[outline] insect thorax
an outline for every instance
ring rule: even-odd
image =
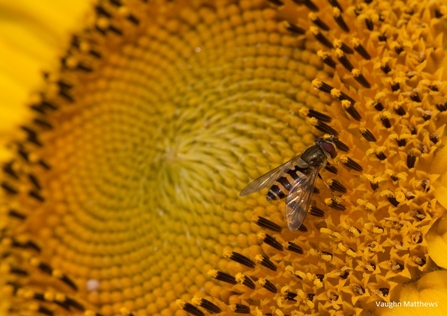
[[[317,146],[312,146],[305,150],[303,154],[301,155],[301,159],[305,161],[309,166],[318,167],[323,166],[327,161],[327,156],[322,149]]]

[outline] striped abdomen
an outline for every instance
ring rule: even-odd
[[[282,175],[277,179],[271,187],[266,196],[267,200],[273,200],[282,199],[288,196],[290,191],[298,179],[303,178],[301,177],[306,177],[306,172],[309,168],[299,168],[298,166],[294,166],[294,167],[288,170]]]

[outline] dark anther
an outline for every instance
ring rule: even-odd
[[[266,218],[259,216],[258,216],[255,221],[255,223],[259,226],[263,228],[277,232],[281,232],[282,228],[277,224],[271,221]]]
[[[326,122],[331,122],[332,118],[329,116],[317,111],[310,109],[309,110],[307,116],[309,117],[313,117],[319,120],[319,121]]]
[[[324,211],[319,208],[315,206],[311,206],[310,211],[309,210],[310,215],[318,217],[323,217],[324,215]]]
[[[122,4],[120,0],[109,0],[110,3],[115,6],[118,7],[122,6]]]
[[[353,66],[344,53],[341,49],[336,51],[337,57],[341,64],[350,72],[354,69]]]
[[[28,272],[25,270],[19,268],[11,267],[10,268],[9,272],[17,275],[26,276],[28,275]]]
[[[384,110],[384,107],[381,101],[376,101],[374,107],[377,111],[381,111]]]
[[[338,136],[339,133],[334,129],[325,123],[321,121],[318,121],[314,128],[316,128],[322,132],[326,134],[335,135],[333,136]]]
[[[310,10],[315,12],[319,11],[318,7],[310,0],[294,0],[292,1],[299,5],[304,5]]]
[[[362,135],[367,141],[372,142],[376,142],[376,138],[375,137],[371,132],[369,129],[365,128],[360,128],[360,131]]]
[[[235,304],[235,308],[234,312],[236,313],[245,314],[250,314],[250,307],[242,304]]]
[[[34,198],[35,199],[40,202],[44,202],[45,200],[39,193],[33,190],[29,191],[28,194],[29,196]]]
[[[361,72],[355,69],[353,69],[352,73],[354,77],[354,79],[364,87],[366,88],[370,88],[371,86],[371,85],[364,76]]]
[[[428,87],[428,88],[433,91],[437,91],[435,92],[439,91],[439,87],[435,84],[430,84],[426,86]]]
[[[317,40],[322,44],[327,47],[331,49],[333,48],[333,46],[331,42],[322,34],[318,28],[312,27],[311,26],[311,31],[316,39]]]
[[[42,127],[47,129],[48,130],[52,129],[53,127],[50,123],[44,120],[39,118],[35,118],[34,120],[33,118],[33,122],[38,125]]]
[[[436,108],[441,112],[443,112],[447,111],[447,102],[443,104],[439,103],[436,104]]]
[[[280,0],[267,0],[267,1],[276,6],[282,6],[285,4]]]
[[[346,44],[344,42],[338,41],[336,46],[335,47],[339,49],[345,53],[348,54],[353,54],[354,52],[354,50]]]
[[[336,63],[335,62],[332,58],[332,57],[327,54],[326,54],[322,56],[320,56],[320,57],[325,64],[332,68],[335,68],[336,67]]]
[[[299,27],[296,25],[286,21],[284,23],[286,29],[290,32],[295,34],[299,34],[300,35],[305,34],[305,30],[304,29]]]
[[[109,30],[116,34],[120,36],[124,35],[123,34],[122,30],[112,25],[109,25],[108,30]]]
[[[429,136],[430,141],[434,143],[435,144],[437,144],[439,142],[440,138],[440,136],[438,134],[434,133],[430,133]]]
[[[344,152],[349,152],[350,148],[344,143],[337,138],[336,139],[335,137],[334,142],[338,150],[340,150]]]
[[[52,311],[47,308],[43,306],[39,306],[37,310],[38,313],[43,314],[47,316],[54,316],[54,315],[53,311]]]
[[[353,98],[349,96],[345,93],[339,90],[335,89],[332,90],[336,90],[338,92],[336,93],[333,91],[331,91],[331,94],[333,94],[337,96],[338,97],[336,97],[338,101],[342,101],[345,100],[349,101],[353,106],[356,103],[354,99]]]
[[[41,186],[37,178],[38,177],[36,177],[32,174],[28,174],[29,179],[32,183],[36,189],[41,190]]]
[[[354,50],[365,59],[370,61],[371,57],[361,43],[356,43],[356,45],[354,45]]]
[[[59,90],[58,94],[67,101],[71,103],[75,102],[74,101],[74,99],[67,91],[63,90]]]
[[[96,7],[95,5],[95,10],[98,15],[100,15],[104,16],[108,18],[111,18],[112,17],[110,13],[105,10],[102,6],[97,5]]]
[[[102,58],[102,55],[98,52],[94,50],[90,50],[89,53],[91,55],[94,57],[99,59]]]
[[[421,102],[421,100],[418,94],[419,93],[414,92],[416,93],[412,93],[414,94],[410,95],[410,99],[415,102]]]
[[[277,268],[274,264],[268,257],[264,256],[263,257],[263,258],[261,262],[259,263],[263,266],[273,271],[276,271],[277,269]]]
[[[3,191],[7,191],[5,192],[12,195],[18,194],[18,190],[6,182],[3,181],[1,184],[1,187],[5,190]]]
[[[383,65],[380,67],[382,71],[386,74],[388,74],[391,70],[391,69],[388,64],[384,64],[386,65]]]
[[[244,285],[248,287],[249,288],[254,290],[255,288],[255,284],[248,276],[244,275],[244,279],[242,283]]]
[[[341,11],[339,12],[343,12],[343,10],[341,6],[340,5],[337,0],[329,0],[329,3],[334,7],[338,8]]]
[[[365,20],[366,28],[367,26],[368,30],[373,31],[374,27],[374,25],[372,21],[368,18],[366,18]]]
[[[130,14],[127,18],[129,21],[136,25],[139,25],[140,22],[139,19],[132,14]]]
[[[349,157],[347,157],[347,161],[342,163],[349,168],[358,171],[363,171],[363,168],[356,162]]]
[[[68,304],[68,305],[73,307],[81,311],[85,311],[85,307],[80,303],[76,301],[73,299],[67,297],[64,302]]]
[[[48,264],[41,262],[40,262],[37,267],[43,272],[49,275],[51,275],[53,271],[53,270]]]
[[[280,251],[283,251],[283,247],[275,238],[268,234],[265,234],[265,239],[264,237],[263,242],[272,247]]]
[[[69,278],[65,275],[61,277],[60,280],[73,289],[73,290],[77,290],[78,288],[76,284]]]
[[[22,145],[19,146],[18,154],[27,162],[29,162],[29,153],[24,149]]]
[[[209,311],[210,313],[214,314],[221,313],[222,311],[219,307],[210,301],[204,298],[201,298],[201,301],[199,305]]]
[[[373,191],[376,191],[377,190],[379,186],[378,182],[370,182],[370,186]]]
[[[340,277],[343,279],[347,279],[349,275],[349,272],[345,270],[346,271],[340,271]]]
[[[354,106],[354,103],[349,102],[349,105],[345,106],[343,106],[344,108],[355,120],[360,121],[362,117],[361,116],[360,114]]]
[[[34,293],[33,298],[40,301],[45,301],[44,295],[41,293]]]
[[[102,35],[106,35],[106,31],[105,30],[101,28],[96,25],[95,26],[95,30],[97,31]]]
[[[398,91],[400,89],[400,85],[398,82],[396,83],[391,84],[391,88],[393,92]]]
[[[286,249],[292,252],[300,254],[303,254],[303,249],[301,247],[294,243],[289,241],[288,244],[287,248]]]
[[[382,161],[386,159],[388,157],[382,152],[377,152],[379,153],[375,153],[376,157],[380,160]]]
[[[325,170],[326,170],[334,174],[338,174],[338,171],[336,167],[328,163],[327,164],[325,168]]]
[[[43,160],[41,158],[38,162],[44,169],[49,170],[52,168]]]
[[[42,146],[42,143],[38,140],[37,135],[37,133],[32,129],[26,126],[20,126],[21,129],[27,133],[27,141],[28,141],[40,147]]]
[[[23,245],[27,248],[32,249],[38,252],[41,252],[41,248],[35,243],[32,241],[28,241]]]
[[[307,232],[308,231],[307,227],[303,224],[301,224],[301,226],[297,229],[302,232]]]
[[[387,117],[383,116],[381,116],[380,119],[382,123],[385,128],[389,128],[391,127],[391,123],[389,119]]]
[[[318,89],[323,92],[328,93],[330,93],[334,88],[328,84],[322,81],[316,80],[315,79],[312,83],[314,87]]]
[[[42,114],[46,114],[46,110],[51,110],[53,111],[58,109],[59,108],[55,105],[47,101],[43,101],[39,103],[31,106],[32,109]]]
[[[78,65],[76,67],[77,70],[80,70],[86,72],[92,72],[93,70],[92,68],[85,65],[81,63],[78,63]]]
[[[189,303],[185,303],[182,309],[188,313],[192,314],[194,316],[205,316],[205,314],[195,306]]]
[[[379,290],[381,293],[383,297],[387,297],[389,293],[389,289],[387,288],[379,288]]]
[[[405,109],[401,106],[399,104],[399,106],[394,108],[395,113],[399,115],[400,116],[404,116],[406,113]]]
[[[394,207],[396,207],[400,204],[399,203],[394,196],[388,196],[387,199]]]
[[[333,191],[343,192],[341,193],[346,193],[347,191],[346,187],[344,187],[341,183],[336,180],[332,180],[332,184],[331,182],[330,187]]]
[[[18,174],[14,171],[13,167],[14,161],[12,161],[5,163],[5,165],[3,167],[3,171],[10,176],[17,180],[19,179],[19,178]]]
[[[321,29],[327,31],[331,30],[330,29],[329,26],[322,21],[319,17],[312,13],[308,15],[310,16],[309,17],[312,22]]]
[[[385,34],[382,34],[378,36],[378,40],[382,42],[384,42],[388,39],[387,38]]]
[[[410,169],[414,167],[416,161],[416,157],[413,151],[408,151],[407,154],[407,167]]]
[[[230,256],[229,258],[234,261],[246,266],[250,268],[254,268],[255,266],[255,262],[252,261],[252,260],[245,256],[239,253],[233,251]]]
[[[406,138],[396,138],[396,140],[398,147],[402,147],[406,146],[407,140],[406,142]]]
[[[217,271],[217,275],[214,277],[218,280],[228,283],[233,284],[233,285],[238,283],[237,282],[234,276],[231,275],[221,271]]]
[[[430,120],[432,116],[432,112],[430,111],[423,111],[422,109],[421,114],[421,115],[424,120],[425,121]]]
[[[401,46],[396,46],[395,49],[396,54],[398,55],[405,49]]]
[[[332,198],[331,201],[331,202],[328,206],[336,210],[338,210],[342,211],[346,210],[346,207],[345,206],[341,204],[337,201]]]
[[[266,279],[265,279],[263,284],[262,286],[269,291],[276,294],[277,293],[277,289],[275,285],[270,281]]]
[[[18,219],[23,220],[27,217],[26,216],[13,209],[12,209],[8,211],[8,216],[13,217]]]
[[[286,300],[290,300],[295,301],[297,300],[295,299],[297,295],[296,293],[290,292],[286,292],[284,296],[285,301]]]
[[[340,12],[339,11],[335,11],[334,14],[334,19],[339,26],[342,30],[348,33],[350,30],[343,18]]]

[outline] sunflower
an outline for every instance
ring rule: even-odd
[[[339,1],[305,0],[177,1],[99,0],[83,23],[81,30],[71,35],[53,70],[45,73],[41,89],[32,95],[19,128],[9,132],[1,182],[2,191],[1,284],[4,294],[0,305],[5,315],[207,315],[211,314],[294,315],[358,315],[419,312],[442,315],[447,311],[447,260],[445,256],[447,223],[445,218],[447,174],[444,126],[447,120],[447,84],[443,74],[447,5],[441,1]],[[242,198],[239,193],[250,181],[303,152],[319,137],[336,136],[337,153],[317,180],[308,216],[298,231],[289,231],[284,217],[285,201],[266,201],[264,190]]]

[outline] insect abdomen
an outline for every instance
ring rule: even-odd
[[[286,197],[289,193],[293,186],[296,180],[297,180],[301,177],[296,173],[301,173],[296,165],[293,169],[289,169],[286,173],[277,179],[271,187],[266,196],[267,200],[273,200],[282,199]]]

